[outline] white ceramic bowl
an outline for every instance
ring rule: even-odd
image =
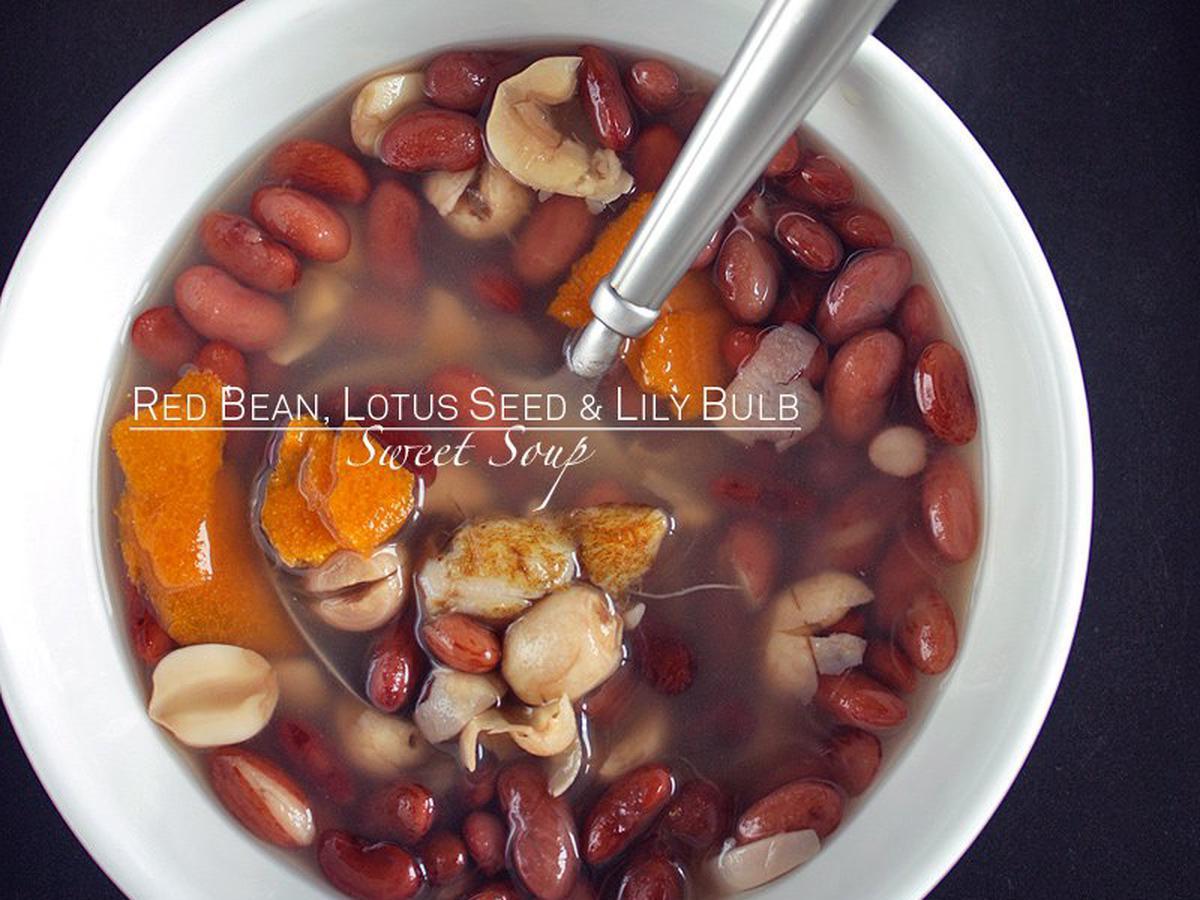
[[[326,888],[247,835],[216,805],[181,755],[147,718],[119,616],[102,583],[97,447],[105,440],[101,418],[116,350],[125,343],[130,311],[196,211],[254,149],[305,111],[378,68],[449,44],[586,38],[651,49],[720,72],[755,10],[751,0],[406,0],[251,0],[227,14],[171,55],[120,104],[79,154],[44,207],[14,268],[0,306],[0,497],[0,572],[0,667],[4,699],[29,756],[63,816],[122,890],[135,898],[305,898],[325,895]],[[1004,182],[964,127],[919,78],[877,41],[865,46],[807,123],[881,193],[925,259],[969,359],[981,412],[986,522],[977,579],[956,665],[933,689],[923,719],[902,744],[865,803],[810,865],[762,892],[764,898],[915,898],[927,892],[963,852],[997,806],[1030,749],[1058,683],[1077,619],[1090,534],[1091,462],[1085,399],[1073,341],[1055,284],[1035,238]]]

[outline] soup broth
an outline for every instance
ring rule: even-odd
[[[221,191],[132,324],[132,347],[112,399],[111,540],[152,716],[186,746],[221,802],[256,837],[286,848],[343,893],[360,897],[710,897],[753,888],[803,864],[851,812],[915,717],[923,679],[952,665],[978,538],[979,508],[973,481],[976,415],[966,370],[931,291],[913,281],[914,262],[864,186],[802,134],[788,141],[673,293],[658,324],[589,392],[558,378],[564,341],[587,318],[590,289],[615,263],[701,111],[713,84],[673,64],[622,51],[563,47],[454,50],[374,80],[316,112]],[[294,629],[292,614],[308,624],[349,682],[344,685]],[[205,412],[191,416],[186,396],[208,400]]]

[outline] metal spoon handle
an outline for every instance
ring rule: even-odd
[[[601,283],[590,301],[595,318],[576,338],[568,352],[568,365],[578,375],[595,378],[609,368],[623,339],[642,335],[652,326],[665,299],[738,200],[745,194],[777,151],[896,0],[767,0],[643,221],[608,280]]]

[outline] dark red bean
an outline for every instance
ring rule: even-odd
[[[946,443],[958,445],[965,444],[972,440],[977,430],[977,413],[965,362],[958,350],[945,341],[934,341],[926,346],[916,363],[913,380],[917,407],[926,425],[935,436]]]
[[[422,279],[422,265],[417,246],[421,212],[420,200],[411,189],[395,180],[385,180],[377,186],[368,203],[365,228],[366,256],[369,269],[376,279],[390,288],[406,293],[414,288]]]
[[[224,341],[244,352],[253,352],[270,348],[285,336],[289,325],[288,313],[282,303],[274,297],[245,287],[221,270],[208,265],[198,265],[185,270],[176,280],[174,288],[176,308],[190,326],[206,338]]]
[[[889,638],[872,638],[868,642],[864,656],[863,665],[867,672],[891,689],[901,693],[910,693],[917,688],[917,675],[910,662],[904,654]]]
[[[643,191],[657,191],[665,181],[667,176],[682,148],[683,143],[673,129],[668,125],[659,123],[651,126],[643,131],[633,144],[631,170],[637,189]]]
[[[752,326],[734,326],[723,336],[721,346],[722,354],[728,366],[734,371],[738,370],[741,366],[756,350],[763,330]]]
[[[400,710],[413,698],[425,670],[424,655],[414,637],[411,616],[405,615],[396,626],[375,641],[369,654],[366,694],[373,705],[381,711],[390,713]]]
[[[276,726],[276,735],[290,766],[322,794],[336,804],[347,805],[353,802],[357,794],[355,782],[329,740],[315,725],[295,719],[281,719]]]
[[[917,595],[909,605],[895,639],[916,668],[928,676],[943,673],[952,663],[957,651],[958,641],[954,612],[940,593],[930,590]]]
[[[432,793],[424,786],[414,781],[405,780],[394,783],[375,792],[366,802],[366,814],[374,833],[387,839],[408,846],[414,845],[422,840],[430,831],[437,815],[437,806]]]
[[[651,854],[632,861],[623,877],[617,891],[616,900],[682,900],[685,890],[684,886],[685,880],[680,867],[661,855]]]
[[[707,243],[697,256],[689,269],[693,270],[702,270],[711,265],[715,259],[726,234],[726,227],[723,223],[714,233]]]
[[[470,116],[457,111],[442,109],[421,109],[401,114],[388,128],[380,139],[379,158],[388,166],[402,172],[446,171],[462,171],[478,165],[483,159],[483,137],[477,122]]]
[[[408,900],[420,891],[424,880],[416,860],[407,852],[394,844],[370,842],[338,830],[331,830],[323,833],[320,838],[317,856],[321,870],[332,885],[342,892],[360,900]]]
[[[636,120],[614,59],[607,51],[593,45],[585,45],[578,50],[581,61],[578,74],[580,98],[585,112],[601,145],[617,152],[627,150],[632,144],[636,127]]]
[[[584,856],[591,866],[602,866],[626,850],[635,839],[651,825],[658,814],[671,799],[674,791],[674,781],[670,769],[662,765],[645,765],[621,777],[598,800],[587,818],[584,828]]]
[[[855,191],[852,179],[836,161],[824,154],[810,154],[803,159],[799,172],[785,183],[785,188],[789,194],[804,202],[825,209],[845,205],[853,199]]]
[[[830,278],[808,271],[800,271],[787,278],[769,320],[773,324],[791,323],[808,327],[814,313],[829,287]]]
[[[471,857],[484,876],[491,877],[502,871],[505,863],[506,828],[499,818],[487,812],[475,811],[466,816],[463,827],[463,837]]]
[[[435,56],[425,68],[425,95],[436,105],[448,109],[471,113],[478,112],[483,105],[494,83],[495,74],[492,62],[485,54],[475,52],[451,51]]]
[[[841,723],[871,731],[884,730],[896,727],[907,718],[907,707],[903,700],[873,679],[857,670],[852,670],[837,676],[820,675],[818,679],[818,688],[814,701],[817,707]]]
[[[628,71],[627,84],[629,94],[638,105],[651,114],[658,115],[668,112],[680,104],[683,98],[682,87],[678,72],[668,64],[658,59],[647,59],[634,62]]]
[[[512,256],[515,273],[528,285],[538,287],[546,285],[565,273],[590,242],[595,228],[595,217],[588,209],[586,202],[580,198],[556,194],[535,207],[515,241]]]
[[[366,171],[358,161],[341,150],[329,144],[314,140],[300,139],[285,142],[274,150],[267,161],[267,176],[272,180],[296,187],[335,202],[357,205],[365,201],[370,193],[371,183]]]
[[[829,759],[834,778],[849,796],[859,796],[867,789],[877,775],[882,760],[882,748],[879,738],[861,729],[847,727],[838,729],[828,740],[826,744]]]
[[[873,329],[856,335],[837,351],[831,362],[824,386],[828,421],[835,436],[848,443],[858,443],[869,437],[882,423],[903,366],[903,343],[896,335],[885,329]]]
[[[897,248],[861,252],[852,257],[835,279],[817,310],[815,324],[822,337],[831,344],[839,344],[861,331],[883,324],[895,309],[912,276],[911,260],[906,252]]]
[[[743,228],[737,228],[725,239],[717,258],[713,279],[726,307],[736,320],[745,323],[763,322],[771,313],[779,293],[779,264],[774,252],[767,241]]]
[[[837,236],[830,228],[807,213],[796,210],[787,210],[775,219],[774,235],[777,242],[792,258],[805,267],[819,273],[831,272],[839,267],[843,258],[843,248]]]
[[[467,848],[459,837],[451,832],[439,832],[430,836],[421,850],[421,857],[429,882],[436,886],[444,886],[454,882],[464,874],[468,865]]]
[[[894,318],[895,329],[905,342],[906,348],[906,358],[909,363],[915,363],[922,352],[940,333],[940,323],[936,304],[928,289],[921,285],[913,285],[906,291],[896,307]]]
[[[139,354],[161,369],[174,372],[193,359],[201,345],[201,338],[181,316],[175,307],[161,306],[148,309],[135,319],[131,328],[131,343]]]
[[[779,834],[812,829],[823,839],[835,830],[842,818],[844,802],[841,793],[828,782],[816,779],[802,779],[785,785],[753,804],[739,819],[736,828],[736,839],[739,844],[747,844]]]
[[[209,212],[202,221],[199,230],[201,242],[207,254],[221,267],[247,286],[272,293],[280,293],[292,290],[301,278],[301,264],[295,254],[281,243],[272,239],[254,223],[243,217],[220,212]]]
[[[723,792],[717,785],[703,779],[694,779],[683,786],[667,808],[662,821],[661,830],[668,839],[681,842],[699,853],[703,853],[715,846],[724,834],[728,818],[728,800]]]
[[[973,480],[964,463],[953,453],[943,452],[928,464],[922,483],[922,511],[925,527],[935,549],[947,560],[957,563],[969,559],[975,551],[978,539],[978,507]]]
[[[475,295],[487,306],[501,312],[513,314],[520,313],[524,306],[524,291],[521,285],[508,270],[498,265],[491,265],[477,272],[471,278],[471,286]]]
[[[194,362],[197,368],[217,375],[223,385],[248,390],[249,380],[247,365],[244,355],[228,343],[221,341],[211,341],[203,346],[197,353]]]
[[[839,237],[845,246],[853,250],[888,248],[894,243],[894,235],[886,219],[876,211],[863,206],[847,206],[842,208],[828,210],[825,215],[825,219]]]
[[[769,178],[781,178],[792,174],[799,168],[801,160],[801,148],[797,136],[793,133],[782,145],[768,164],[763,174]]]

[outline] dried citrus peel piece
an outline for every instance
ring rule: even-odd
[[[379,463],[383,448],[356,423],[348,422],[339,430],[327,429],[311,418],[292,421],[282,438],[276,463],[269,477],[260,516],[264,532],[286,566],[309,567],[322,565],[339,548],[367,554],[397,532],[409,517],[415,504],[415,478],[408,470]]]

